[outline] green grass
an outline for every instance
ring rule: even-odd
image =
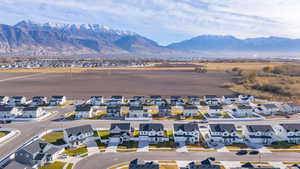
[[[267,148],[272,149],[287,149],[298,148],[296,144],[291,144],[285,141],[280,141],[282,142],[275,142],[268,146],[266,146]]]
[[[99,149],[106,149],[107,147],[107,145],[103,143],[99,140],[96,140],[97,145]]]
[[[137,148],[138,146],[138,142],[134,141],[127,141],[129,142],[125,142],[123,143],[118,145],[118,149],[126,149]]]
[[[72,169],[73,167],[73,163],[69,163],[66,168],[67,169]]]
[[[72,157],[83,154],[88,152],[87,149],[87,147],[82,147],[78,148],[74,148],[66,149],[63,153],[63,154],[67,154],[67,155]]]
[[[55,161],[57,162],[46,164],[45,166],[41,167],[38,168],[40,169],[63,169],[66,163],[62,162],[61,162]]]
[[[56,145],[64,145],[65,143],[64,138],[63,140],[64,136],[64,133],[62,132],[53,132],[49,133],[43,136],[42,139],[43,140],[48,143]]]
[[[3,137],[9,133],[8,131],[0,131],[0,138]]]
[[[174,135],[173,130],[166,130],[165,133],[166,136],[169,137],[173,137]]]
[[[100,139],[108,139],[110,134],[110,131],[94,131],[94,136],[98,136],[102,138]]]
[[[150,143],[149,148],[176,148],[176,143],[173,141],[166,141],[168,142],[164,142],[155,144],[151,144]]]

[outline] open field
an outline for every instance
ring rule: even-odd
[[[217,94],[219,95],[232,94],[232,90],[221,87],[223,83],[230,82],[232,77],[231,75],[223,72],[217,72],[199,73],[191,71],[182,71],[103,71],[74,73],[31,73],[35,76],[28,76],[28,74],[20,73],[0,73],[0,91],[1,95],[23,95],[29,97],[37,95],[43,95],[47,96],[56,95],[65,95],[70,98],[75,99],[87,98],[92,95],[101,95],[105,96],[118,95],[132,96],[133,95],[160,95],[164,96],[177,95],[198,95]],[[12,78],[20,76],[23,78]]]

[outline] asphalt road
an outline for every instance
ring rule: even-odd
[[[186,153],[174,152],[159,152],[159,156],[157,152],[152,152],[140,153],[132,152],[130,153],[102,153],[93,155],[86,158],[78,162],[74,167],[76,169],[104,169],[120,163],[132,160],[136,158],[143,160],[179,160],[183,161],[196,160],[204,160],[209,157],[215,157],[217,161],[259,161],[259,155],[250,155],[238,156],[233,153],[211,152],[190,152]],[[261,154],[261,161],[299,161],[300,157],[300,153],[268,153],[264,154]]]
[[[72,108],[71,107],[64,109],[51,109],[54,111],[58,111],[59,113],[52,117],[47,120],[42,121],[24,122],[13,122],[10,124],[4,124],[0,125],[0,127],[20,130],[21,134],[19,136],[4,144],[0,145],[0,160],[6,156],[10,153],[14,152],[17,148],[30,139],[35,136],[38,135],[44,131],[51,129],[58,128],[65,128],[77,126],[79,125],[90,124],[95,128],[109,128],[111,123],[122,122],[126,121],[96,120],[86,120],[64,121],[58,121],[54,120],[61,117],[65,113],[69,112]],[[299,119],[271,119],[273,120],[258,121],[233,122],[238,125],[247,124],[268,124],[291,123],[299,123]],[[168,120],[163,121],[152,121],[152,122],[165,124],[164,125],[166,129],[171,129],[173,124],[177,122],[181,122],[182,121]],[[136,122],[131,122],[137,129],[140,123],[149,123],[149,121],[143,122],[138,122],[134,121]],[[232,123],[230,122],[217,122],[220,123]],[[206,123],[202,125],[207,125]],[[113,154],[116,155],[118,154]]]

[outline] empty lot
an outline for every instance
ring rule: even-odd
[[[47,96],[56,95],[65,95],[73,99],[82,98],[86,98],[92,95],[101,95],[105,96],[118,95],[124,95],[128,96],[137,95],[161,95],[165,96],[176,95],[199,95],[214,94],[221,95],[233,93],[230,90],[220,87],[223,83],[231,80],[231,76],[222,72],[209,72],[205,74],[187,71],[101,71],[97,72],[67,73],[0,73],[0,95],[22,95],[30,97],[37,95],[43,95]]]

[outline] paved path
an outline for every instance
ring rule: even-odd
[[[182,143],[179,143],[179,145],[176,149],[176,152],[188,152],[188,150],[186,144],[184,142],[180,142]]]
[[[96,142],[93,140],[91,142],[90,140],[87,144],[88,154],[91,155],[97,153],[101,152],[100,151],[98,147]]]
[[[109,143],[105,151],[106,152],[117,152],[117,149],[118,143],[113,142],[109,142]]]
[[[138,146],[137,152],[149,152],[149,142],[147,141],[139,141]]]

